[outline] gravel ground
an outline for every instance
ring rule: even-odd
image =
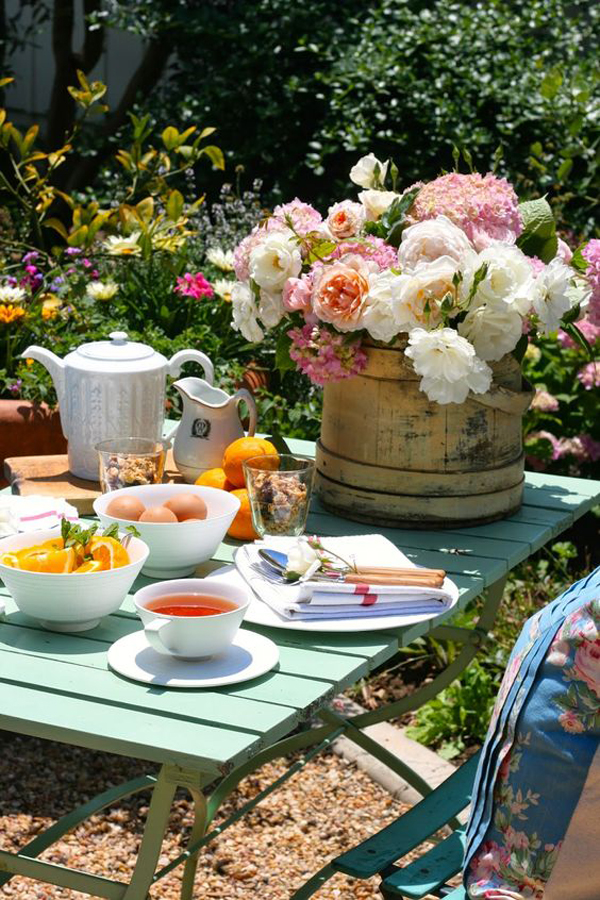
[[[255,900],[284,900],[326,861],[395,819],[405,809],[362,772],[330,752],[309,763],[304,770],[202,851],[193,900]],[[0,732],[0,848],[14,851],[75,806],[112,785],[153,769],[147,763]],[[119,880],[130,880],[149,802],[149,794],[141,794],[94,817],[42,854],[42,859],[84,869]],[[192,824],[192,806],[184,792],[177,796],[159,865],[165,864],[182,849]],[[31,900],[78,900],[88,895],[15,877],[0,890],[0,897],[16,897]],[[357,883],[337,874],[316,896],[321,900],[368,900],[381,897],[377,889],[378,879]],[[224,812],[230,812],[283,772],[286,763],[272,763],[244,781]],[[152,900],[178,900],[180,879],[175,871],[151,890]]]

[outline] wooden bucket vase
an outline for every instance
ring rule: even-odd
[[[431,402],[419,388],[420,379],[402,350],[406,343],[392,346],[367,345],[368,365],[360,375],[325,386],[321,436],[317,444],[317,491],[325,507],[351,519],[408,528],[467,526],[499,519],[514,513],[522,503],[524,472],[522,418],[535,393],[522,379],[519,363],[510,355],[491,365],[495,377],[489,393],[478,395],[470,393],[465,403],[442,405]]]

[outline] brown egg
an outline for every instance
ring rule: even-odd
[[[176,515],[170,510],[162,506],[154,506],[146,509],[142,514],[139,519],[140,522],[153,523],[174,523],[178,521]]]
[[[144,504],[137,498],[127,495],[122,495],[113,499],[108,505],[106,509],[106,514],[113,517],[129,521],[138,521],[145,510]]]
[[[195,494],[189,493],[174,494],[174,496],[164,503],[164,507],[172,511],[180,522],[193,518],[198,519],[205,519],[207,516],[207,507],[205,502],[202,498]]]

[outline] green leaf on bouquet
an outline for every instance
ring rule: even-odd
[[[512,352],[513,357],[520,363],[523,359],[528,346],[528,338],[527,334],[523,334],[520,338]]]
[[[381,224],[385,232],[385,239],[387,243],[393,246],[398,247],[400,243],[403,230],[406,226],[406,214],[411,207],[419,191],[419,188],[413,188],[401,196],[397,197],[383,214],[381,218]]]
[[[276,366],[281,373],[294,369],[295,365],[294,361],[290,358],[290,350],[292,342],[286,331],[282,331],[278,338],[276,347],[275,360]]]
[[[566,333],[588,354],[589,358],[593,361],[594,357],[594,351],[584,334],[579,329],[574,322],[565,322],[564,319],[561,325],[562,330]]]
[[[545,263],[549,263],[556,255],[558,244],[554,217],[550,206],[545,198],[541,198],[531,201],[527,201],[518,205],[524,225],[524,229],[517,241],[519,248],[529,256],[536,256]]]

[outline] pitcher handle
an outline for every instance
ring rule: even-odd
[[[238,409],[238,416],[239,414],[239,404],[242,400],[246,403],[249,413],[249,423],[248,436],[254,436],[257,423],[257,413],[256,404],[253,395],[246,389],[242,388],[237,391],[233,398]]]
[[[181,367],[185,362],[192,361],[198,362],[203,367],[204,377],[208,384],[212,386],[214,382],[214,367],[208,356],[200,351],[192,349],[187,349],[175,353],[168,363],[168,372],[170,376],[175,377],[179,375]]]

